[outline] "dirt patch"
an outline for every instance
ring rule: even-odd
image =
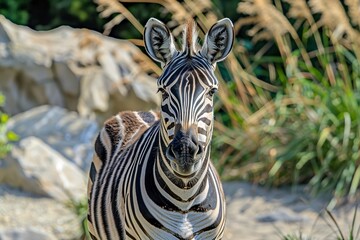
[[[224,184],[224,188],[227,198],[227,222],[224,239],[269,240],[283,239],[285,235],[297,236],[302,235],[302,239],[321,240],[336,240],[338,233],[335,226],[328,215],[324,211],[329,201],[327,198],[312,198],[300,187],[296,191],[291,189],[268,189],[241,182],[229,182]],[[331,210],[346,238],[348,236],[354,214],[356,210],[356,201]],[[356,220],[355,229],[357,230],[360,225],[360,217]]]

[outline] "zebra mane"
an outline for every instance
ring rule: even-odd
[[[188,53],[187,54],[190,56],[194,55],[198,50],[197,47],[198,49],[197,43],[198,33],[196,30],[196,22],[191,18],[189,18],[187,22],[184,30],[183,43],[183,51]]]

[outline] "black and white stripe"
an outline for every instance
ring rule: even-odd
[[[158,86],[163,98],[160,113],[148,112],[122,112],[108,120],[104,125],[95,143],[95,152],[90,171],[88,190],[89,201],[88,224],[92,239],[165,239],[221,239],[224,231],[225,221],[225,201],[220,180],[210,160],[210,146],[213,124],[213,101],[212,96],[218,85],[213,69],[216,62],[225,58],[230,51],[233,39],[231,22],[227,19],[221,20],[210,29],[205,41],[204,47],[200,50],[195,49],[193,23],[188,23],[184,49],[180,52],[173,46],[174,42],[169,30],[158,20],[150,19],[145,29],[145,44],[149,55],[164,65],[164,72],[158,80]],[[217,46],[212,39],[221,39],[224,46]]]

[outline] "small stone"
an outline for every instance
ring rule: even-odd
[[[49,233],[44,232],[40,230],[32,228],[28,228],[24,229],[9,229],[0,231],[0,240],[56,240],[55,236]]]
[[[284,209],[279,209],[268,213],[262,214],[260,214],[256,216],[256,220],[259,222],[289,222],[293,223],[294,222],[301,222],[305,220],[303,217],[297,214],[296,214]]]

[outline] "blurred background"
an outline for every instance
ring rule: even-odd
[[[223,180],[229,209],[226,239],[357,239],[359,227],[356,216],[360,179],[360,30],[360,0],[186,0],[180,1],[160,0],[0,0],[0,239],[86,239],[86,175],[90,165],[94,139],[104,120],[122,110],[142,110],[157,109],[160,97],[156,94],[156,80],[162,69],[145,54],[142,38],[144,26],[150,17],[155,17],[166,23],[175,36],[181,36],[182,26],[188,18],[194,18],[198,24],[200,43],[209,28],[219,19],[227,17],[233,21],[236,35],[233,51],[225,61],[218,64],[216,74],[221,83],[215,106],[215,126],[212,147],[212,159]],[[319,215],[324,221],[318,224]]]

